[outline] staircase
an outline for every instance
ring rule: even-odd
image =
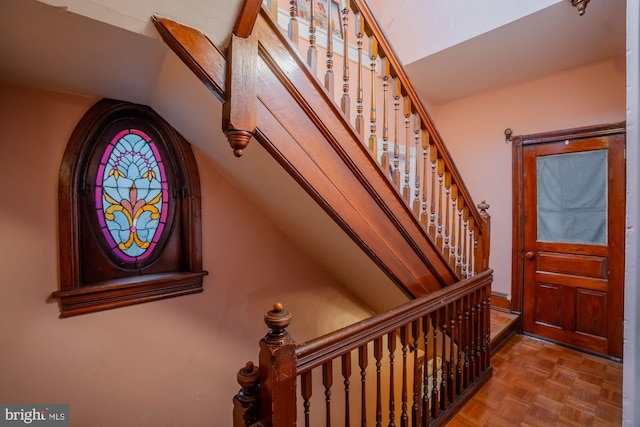
[[[321,418],[329,426],[338,412],[348,426],[356,416],[364,426],[368,418],[403,425],[442,425],[490,376],[490,319],[489,218],[485,202],[476,207],[442,139],[364,0],[318,2],[319,6],[301,11],[298,6],[312,3],[246,0],[227,51],[223,53],[199,31],[162,17],[152,19],[165,42],[223,103],[223,128],[235,155],[240,158],[257,140],[403,292],[414,300],[408,304],[310,342],[296,344],[285,330],[292,318],[280,303],[264,316],[270,330],[262,341],[258,366],[250,362],[237,374],[242,390],[235,396],[234,422],[237,427],[255,425],[289,426]],[[360,371],[359,402],[352,410],[349,397],[352,367]],[[332,400],[333,378],[340,373],[344,398]],[[325,412],[310,410],[318,398],[325,405]],[[402,357],[401,372],[395,374],[394,358]]]

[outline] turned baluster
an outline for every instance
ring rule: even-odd
[[[434,418],[438,417],[440,407],[439,400],[440,385],[441,379],[438,378],[438,344],[439,342],[438,337],[439,311],[437,310],[431,313],[431,323],[433,327],[433,344],[432,367],[432,385],[431,412]],[[442,354],[441,358],[445,356]]]
[[[350,386],[350,379],[352,371],[351,360],[351,352],[348,352],[341,357],[342,365],[342,374],[344,379],[345,403],[345,412],[344,427],[350,427],[350,402],[349,398]]]
[[[402,408],[400,422],[401,420],[401,427],[408,427],[408,407],[407,364],[408,338],[408,328],[405,326],[401,327],[400,336],[402,351],[403,364],[402,369]]]
[[[442,251],[443,243],[443,237],[442,232],[443,226],[442,222],[443,206],[443,193],[444,171],[444,162],[442,158],[438,158],[437,162],[438,184],[438,189],[437,204],[438,202],[437,221],[436,244]]]
[[[412,415],[413,425],[420,425],[421,423],[420,409],[422,401],[421,396],[421,378],[419,368],[419,358],[418,354],[419,344],[419,322],[414,320],[411,324],[411,337],[413,345],[414,360],[413,363],[413,396]],[[423,360],[426,360],[426,356]]]
[[[288,36],[291,41],[297,46],[299,37],[299,23],[297,19],[297,0],[290,0],[289,3],[290,7],[289,8],[290,17],[288,25]]]
[[[414,214],[418,219],[420,216],[420,158],[419,153],[421,129],[421,121],[419,115],[415,113],[414,118],[414,133],[415,155],[415,166],[414,187],[413,210]]]
[[[471,374],[471,352],[473,351],[471,346],[472,340],[471,306],[471,296],[469,295],[463,297],[464,305],[464,354],[465,352],[464,361],[464,387],[467,388],[472,383]]]
[[[456,247],[457,242],[456,237],[456,222],[457,203],[458,197],[458,187],[454,182],[451,186],[451,193],[452,209],[450,221],[451,221],[450,240],[450,251],[448,260],[449,264],[455,268],[456,252],[457,248]]]
[[[451,175],[449,172],[445,172],[444,178],[445,196],[444,237],[444,241],[443,252],[444,256],[448,259],[450,255],[450,245],[449,247],[450,239],[450,215],[451,193]]]
[[[389,385],[389,420],[388,427],[395,427],[395,389],[394,366],[395,352],[397,344],[396,339],[397,332],[392,330],[387,336],[387,344],[389,355],[389,378],[390,376]]]
[[[429,226],[428,231],[430,236],[435,240],[436,234],[435,220],[436,208],[436,183],[437,161],[437,149],[435,145],[431,142],[429,146],[429,156],[431,164],[431,186],[430,205],[429,222]]]
[[[376,427],[382,427],[382,379],[381,372],[383,352],[383,345],[382,338],[375,339],[373,344],[374,348],[374,356],[376,363]]]
[[[355,18],[357,45],[357,86],[356,109],[357,114],[356,117],[356,130],[362,141],[364,138],[363,95],[362,63],[362,50],[364,31],[364,18],[361,13],[357,13]]]
[[[450,337],[448,329],[448,312],[449,306],[447,305],[439,309],[441,316],[441,321],[440,328],[442,333],[441,348],[442,365],[441,370],[440,393],[440,404],[442,410],[446,410],[448,406],[449,379],[450,359],[451,355],[447,356],[447,337]]]
[[[422,317],[422,326],[424,350],[423,371],[422,386],[423,384],[422,397],[422,407],[423,425],[427,425],[430,417],[429,399],[431,395],[431,391],[429,388],[429,378],[430,374],[428,366],[429,366],[429,347],[428,339],[431,328],[430,323],[430,315],[426,315]]]
[[[307,371],[301,375],[301,394],[303,401],[304,415],[305,423],[305,427],[309,427],[311,425],[310,418],[310,413],[311,399],[313,390],[312,385],[312,375],[311,371]]]
[[[475,227],[474,221],[474,217],[470,215],[468,221],[468,249],[466,265],[466,277],[471,277],[473,269],[473,258],[472,258],[475,248],[475,241],[473,232]]]
[[[335,85],[334,83],[333,60],[334,53],[333,48],[333,40],[332,17],[331,9],[332,7],[330,0],[327,4],[327,38],[326,61],[326,70],[324,79],[325,87],[329,95],[332,100],[334,99],[334,89]]]
[[[470,359],[470,365],[469,369],[470,381],[473,382],[476,380],[476,334],[477,330],[476,325],[477,317],[476,306],[475,293],[469,294],[470,316],[470,322],[469,326],[470,338],[471,338],[469,350]]]
[[[456,346],[459,342],[458,331],[456,323],[456,307],[457,303],[455,299],[449,306],[449,319],[450,324],[449,329],[449,334],[450,338],[449,343],[449,357],[448,359],[450,363],[449,370],[449,398],[451,402],[454,402],[456,398],[457,376],[457,369]]]
[[[366,427],[367,423],[367,418],[366,403],[367,399],[366,394],[366,369],[368,365],[368,351],[367,344],[365,344],[358,348],[358,358],[360,370],[361,382],[361,425]]]
[[[463,234],[462,232],[463,239],[462,244],[463,242],[463,248],[461,256],[461,273],[462,277],[466,277],[467,273],[467,253],[469,244],[468,233],[469,208],[465,206],[462,213],[463,225]]]
[[[427,192],[428,184],[427,172],[428,170],[428,148],[430,140],[429,133],[423,129],[422,132],[422,145],[423,161],[422,168],[423,172],[422,177],[422,191],[421,208],[420,221],[424,228],[427,229],[428,223],[428,213],[427,209],[428,191]]]
[[[350,118],[350,109],[351,103],[349,91],[349,49],[348,25],[349,19],[350,5],[349,7],[350,0],[341,0],[342,21],[343,31],[343,92],[341,100],[341,108],[348,121]]]
[[[393,154],[394,158],[393,161],[392,182],[399,193],[400,190],[400,168],[399,170],[400,145],[399,141],[400,135],[400,101],[402,89],[400,80],[396,78],[393,85],[394,107],[395,116],[394,125],[394,145]]]
[[[317,75],[317,56],[316,35],[317,27],[316,29],[315,6],[316,1],[311,1],[310,4],[309,32],[309,45],[307,53],[307,61],[308,65],[312,72],[314,76]]]
[[[459,299],[457,302],[457,315],[458,335],[457,348],[458,346],[457,363],[457,375],[458,377],[457,394],[460,395],[466,386],[464,382],[464,374],[463,370],[464,362],[464,344],[465,332],[463,329],[463,318],[464,306],[463,299]]]
[[[323,385],[325,389],[325,396],[326,418],[326,427],[331,427],[331,389],[333,382],[333,376],[332,361],[330,360],[322,365],[322,373]]]
[[[381,160],[381,165],[386,175],[391,176],[388,140],[389,136],[388,121],[388,88],[390,76],[390,66],[388,58],[382,56],[381,61],[381,71],[383,75],[383,127],[382,131],[383,149]]]
[[[376,133],[377,129],[376,100],[376,69],[378,54],[378,41],[373,37],[369,37],[369,46],[371,77],[371,86],[370,117],[370,126],[369,149],[376,160],[378,159],[378,141]]]
[[[410,119],[412,111],[411,99],[407,96],[403,98],[404,102],[405,132],[405,157],[404,174],[404,178],[403,197],[409,205],[411,196],[410,191],[410,166],[411,160],[410,153],[411,155],[410,146]]]
[[[463,244],[464,239],[463,228],[462,229],[463,221],[462,219],[465,203],[464,199],[460,198],[458,205],[458,240],[456,258],[455,267],[456,273],[459,277],[461,275],[462,269],[461,265]]]

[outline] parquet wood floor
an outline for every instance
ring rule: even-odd
[[[577,427],[620,426],[622,421],[622,364],[522,335],[516,335],[492,357],[493,376],[447,425],[447,427],[495,426],[502,427],[525,426],[572,426]]]

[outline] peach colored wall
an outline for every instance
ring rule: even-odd
[[[231,425],[232,397],[237,390],[236,373],[247,360],[257,360],[257,341],[267,332],[261,316],[275,301],[282,300],[295,317],[289,331],[300,342],[369,316],[371,312],[308,257],[217,172],[214,164],[199,151],[195,152],[201,176],[202,194],[204,268],[208,270],[203,293],[66,319],[58,319],[58,306],[46,298],[58,287],[57,214],[57,182],[60,163],[68,138],[77,122],[97,99],[0,84],[0,127],[4,132],[0,145],[0,236],[1,305],[0,316],[0,403],[69,403],[72,426],[224,426]]]
[[[432,112],[434,120],[477,204],[484,199],[491,205],[489,212],[492,216],[491,249],[490,265],[494,270],[493,291],[511,294],[512,173],[512,145],[505,143],[504,130],[511,127],[515,136],[625,120],[625,57],[615,57],[582,67],[569,70],[486,93],[479,94],[436,106]]]

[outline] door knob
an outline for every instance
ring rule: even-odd
[[[525,258],[529,259],[527,260],[532,260],[534,258],[535,254],[535,252],[531,251],[529,251],[525,253]]]

